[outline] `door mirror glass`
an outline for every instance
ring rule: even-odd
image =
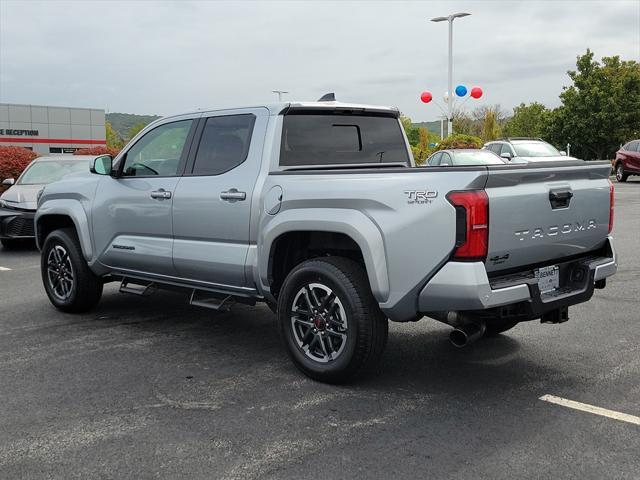
[[[93,161],[90,170],[93,173],[103,175],[110,175],[112,171],[113,163],[113,159],[111,155],[104,155],[97,157]]]
[[[7,178],[3,180],[2,183],[3,186],[10,186],[14,185],[15,181],[13,178]]]

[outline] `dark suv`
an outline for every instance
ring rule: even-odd
[[[517,137],[511,137],[494,141],[488,142],[483,146],[483,149],[489,150],[507,161],[515,163],[525,163],[541,161],[554,161],[570,159],[575,161],[575,158],[567,157],[566,152],[559,151],[552,145],[539,138]]]
[[[630,175],[640,175],[640,140],[633,140],[621,147],[616,153],[614,164],[616,180],[619,182],[625,182]]]

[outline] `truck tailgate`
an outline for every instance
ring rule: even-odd
[[[610,183],[608,179],[610,168],[609,162],[578,162],[570,164],[556,164],[496,167],[489,167],[489,174],[485,188],[489,201],[489,241],[486,268],[488,272],[493,272],[546,263],[595,250],[603,245],[608,234],[610,209]]]

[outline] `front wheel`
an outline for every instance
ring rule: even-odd
[[[280,292],[278,304],[278,327],[288,352],[294,363],[303,373],[316,380],[331,383],[338,383],[351,380],[364,370],[376,364],[380,358],[386,344],[388,332],[388,322],[372,295],[366,274],[360,265],[349,259],[338,257],[324,257],[306,261],[294,268],[287,277]]]
[[[93,308],[100,300],[103,288],[103,282],[91,272],[83,256],[75,231],[71,229],[58,229],[48,235],[44,243],[41,256],[41,275],[45,290],[52,304],[61,311],[73,313],[85,312]]]
[[[619,163],[616,167],[616,178],[617,182],[626,182],[628,178],[628,176],[624,171],[624,169],[622,163]]]

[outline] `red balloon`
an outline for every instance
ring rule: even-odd
[[[420,97],[422,102],[427,103],[429,103],[432,99],[432,95],[430,92],[426,91],[424,93],[423,91]]]
[[[483,94],[483,92],[481,88],[479,87],[474,87],[473,89],[472,87],[470,94],[472,98],[479,99]]]

